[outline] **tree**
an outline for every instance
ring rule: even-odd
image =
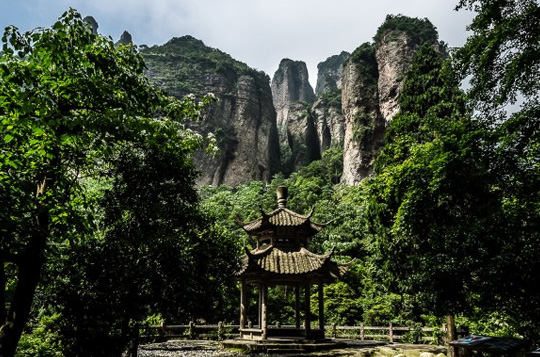
[[[198,193],[194,188],[196,173],[191,162],[186,163],[184,155],[178,155],[173,144],[170,151],[151,145],[146,147],[129,147],[119,153],[107,175],[114,179],[100,194],[97,208],[103,211],[97,230],[77,243],[65,248],[62,256],[64,261],[54,265],[57,269],[48,272],[54,282],[47,286],[47,302],[53,312],[60,312],[61,317],[58,322],[64,355],[119,355],[128,344],[136,352],[138,332],[142,322],[148,315],[158,313],[169,323],[189,321],[201,318],[214,322],[223,317],[220,309],[226,302],[224,289],[234,285],[230,279],[237,266],[238,249],[231,237],[221,234],[200,211]]]
[[[476,11],[476,16],[468,27],[472,34],[463,47],[456,54],[458,68],[463,76],[471,75],[470,81],[471,87],[469,95],[476,104],[480,105],[484,115],[493,115],[496,110],[501,109],[507,104],[516,103],[521,95],[523,103],[530,104],[538,104],[538,92],[540,88],[539,73],[540,60],[539,41],[540,30],[537,25],[540,18],[540,6],[536,0],[481,1],[477,0],[460,0],[457,9],[466,9]]]
[[[76,11],[70,9],[50,28],[41,28],[22,34],[13,26],[8,26],[2,38],[3,48],[0,58],[0,196],[3,202],[0,212],[0,355],[12,356],[29,315],[44,263],[60,244],[71,244],[73,238],[89,229],[92,222],[83,208],[85,204],[81,182],[85,179],[107,171],[122,148],[128,146],[153,147],[182,157],[186,166],[192,152],[201,146],[202,138],[184,127],[182,119],[198,117],[201,107],[192,100],[176,101],[150,86],[143,73],[144,61],[129,45],[116,47],[111,40],[95,34]]]
[[[424,44],[417,52],[405,80],[400,100],[400,110],[387,129],[385,145],[376,163],[377,175],[369,183],[369,212],[377,238],[373,243],[377,253],[379,266],[388,272],[387,284],[393,292],[413,296],[418,315],[422,312],[442,316],[467,311],[473,306],[477,282],[485,270],[484,266],[492,256],[498,256],[497,243],[492,240],[489,230],[492,217],[487,213],[494,201],[489,191],[487,170],[480,148],[481,132],[477,129],[466,105],[466,97],[459,87],[449,61],[443,61],[440,54],[430,44]]]
[[[487,157],[491,157],[489,169],[494,180],[492,189],[500,193],[499,214],[503,218],[496,223],[504,258],[493,261],[493,273],[486,281],[484,287],[493,309],[505,312],[511,316],[520,333],[539,342],[538,325],[540,318],[540,295],[535,287],[540,284],[538,273],[540,262],[537,258],[540,253],[540,170],[538,164],[540,153],[540,29],[538,25],[540,18],[540,5],[534,0],[485,1],[461,0],[457,8],[474,10],[476,15],[468,29],[473,33],[456,55],[458,67],[463,78],[469,77],[471,86],[469,93],[476,110],[476,117],[491,134],[483,147]]]

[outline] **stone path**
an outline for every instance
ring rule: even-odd
[[[139,351],[139,357],[175,357],[179,356],[188,357],[230,357],[247,356],[246,354],[239,351],[225,349],[216,341],[171,340],[166,342],[149,344],[140,346]],[[361,348],[354,346],[331,350],[307,353],[303,353],[299,355],[293,354],[287,354],[286,357],[312,356],[323,357],[337,356],[342,357],[446,357],[445,352],[445,348],[439,346],[419,345],[400,345],[396,344],[381,347],[371,348]],[[272,357],[279,357],[279,355],[272,355]],[[256,356],[264,356],[260,354]]]
[[[217,341],[171,340],[170,341],[159,343],[148,344],[140,346],[138,354],[141,357],[174,357],[178,356],[193,357],[228,357],[243,356],[241,352],[225,350]]]

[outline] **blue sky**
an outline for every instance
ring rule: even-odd
[[[451,46],[461,46],[467,38],[466,26],[471,22],[472,14],[465,11],[453,11],[458,0],[233,0],[12,0],[0,0],[0,26],[14,25],[23,30],[52,25],[61,14],[70,7],[77,9],[83,16],[92,15],[99,24],[99,32],[116,40],[125,29],[131,33],[135,43],[148,45],[163,44],[173,37],[191,35],[201,40],[207,45],[229,53],[232,57],[273,76],[282,58],[306,61],[311,83],[316,82],[316,65],[327,58],[344,50],[350,52],[363,43],[371,40],[376,30],[388,14],[403,14],[409,16],[429,19],[439,30],[440,38]]]

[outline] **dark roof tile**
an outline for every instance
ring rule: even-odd
[[[265,226],[287,226],[289,227],[300,226],[308,222],[311,228],[318,232],[325,226],[310,221],[311,214],[307,215],[308,216],[301,215],[286,208],[279,208],[268,214],[263,214],[263,217],[257,219],[244,225],[243,228],[248,232],[253,232]]]

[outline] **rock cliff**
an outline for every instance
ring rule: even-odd
[[[202,152],[197,153],[194,159],[195,165],[201,172],[198,184],[223,184],[234,185],[251,180],[269,180],[273,174],[279,171],[280,158],[276,118],[268,76],[234,60],[224,52],[205,46],[203,42],[189,36],[174,38],[164,45],[141,49],[148,67],[147,74],[152,82],[177,98],[181,98],[190,93],[199,96],[211,92],[220,100],[210,107],[202,122],[193,124],[194,128],[202,133],[215,133],[220,152],[214,157]]]
[[[350,55],[348,52],[343,51],[341,54],[332,56],[317,65],[318,70],[316,90],[317,99],[311,110],[319,141],[321,154],[330,147],[343,147],[345,128],[345,120],[343,116],[341,97],[343,65]]]
[[[384,132],[385,128],[399,110],[399,97],[402,87],[402,82],[412,62],[414,54],[423,42],[429,42],[439,48],[437,29],[426,19],[411,18],[400,15],[395,16],[389,15],[376,33],[373,44],[364,44],[354,51],[344,65],[342,80],[342,107],[345,118],[344,153],[344,169],[342,181],[348,184],[353,184],[372,174],[374,162],[384,143]]]
[[[319,144],[310,109],[315,99],[315,95],[309,81],[307,67],[304,62],[287,59],[283,59],[273,77],[271,86],[273,103],[277,114],[277,124],[279,135],[280,149],[282,157],[282,168],[287,175],[302,166],[320,157]]]
[[[383,142],[384,128],[384,120],[379,107],[378,82],[379,75],[377,61],[374,48],[370,43],[365,43],[355,50],[344,65],[342,83],[342,108],[345,121],[344,148],[344,156],[342,182],[351,185],[357,183],[363,178],[371,175],[375,158]]]
[[[326,92],[331,92],[337,89],[341,89],[341,83],[343,64],[349,57],[350,53],[343,51],[339,55],[335,55],[328,58],[324,61],[318,64],[317,68],[318,70],[316,87],[315,92],[316,96],[319,97]]]
[[[318,64],[318,76],[315,93],[309,82],[307,67],[304,62],[283,59],[271,82],[267,75],[233,59],[222,51],[205,46],[203,42],[190,36],[174,38],[162,46],[141,46],[140,50],[147,64],[147,75],[153,83],[179,99],[191,93],[198,97],[211,92],[220,100],[209,108],[202,122],[190,124],[193,128],[204,134],[214,133],[220,150],[216,157],[200,152],[194,158],[195,165],[201,172],[198,184],[222,184],[235,185],[251,180],[268,180],[276,173],[290,174],[300,167],[320,158],[325,150],[334,147],[343,148],[343,182],[353,184],[372,174],[375,160],[383,145],[385,128],[399,110],[399,97],[404,79],[417,49],[425,42],[432,43],[444,55],[435,27],[426,19],[389,15],[377,31],[371,43],[363,44],[351,54],[344,51]],[[118,43],[132,43],[131,35],[125,31]],[[89,16],[84,19],[97,31],[98,25],[93,17]]]
[[[87,16],[83,18],[83,21],[87,22],[92,28],[94,34],[97,34],[99,26],[98,23],[93,16]]]
[[[308,71],[305,62],[299,61],[295,61],[288,59],[283,59],[280,63],[278,68],[273,77],[271,86],[274,106],[277,114],[277,122],[278,128],[286,126],[290,104],[297,102],[302,102],[313,103],[315,99],[315,95],[309,82]]]
[[[124,31],[121,36],[118,42],[116,43],[117,45],[122,44],[126,45],[131,44],[133,43],[132,39],[132,35],[127,31]]]
[[[333,92],[330,92],[328,96],[317,99],[311,108],[311,113],[317,134],[317,138],[319,145],[319,154],[322,155],[322,153],[331,147],[343,147],[345,128],[345,123],[341,106],[341,90]]]

